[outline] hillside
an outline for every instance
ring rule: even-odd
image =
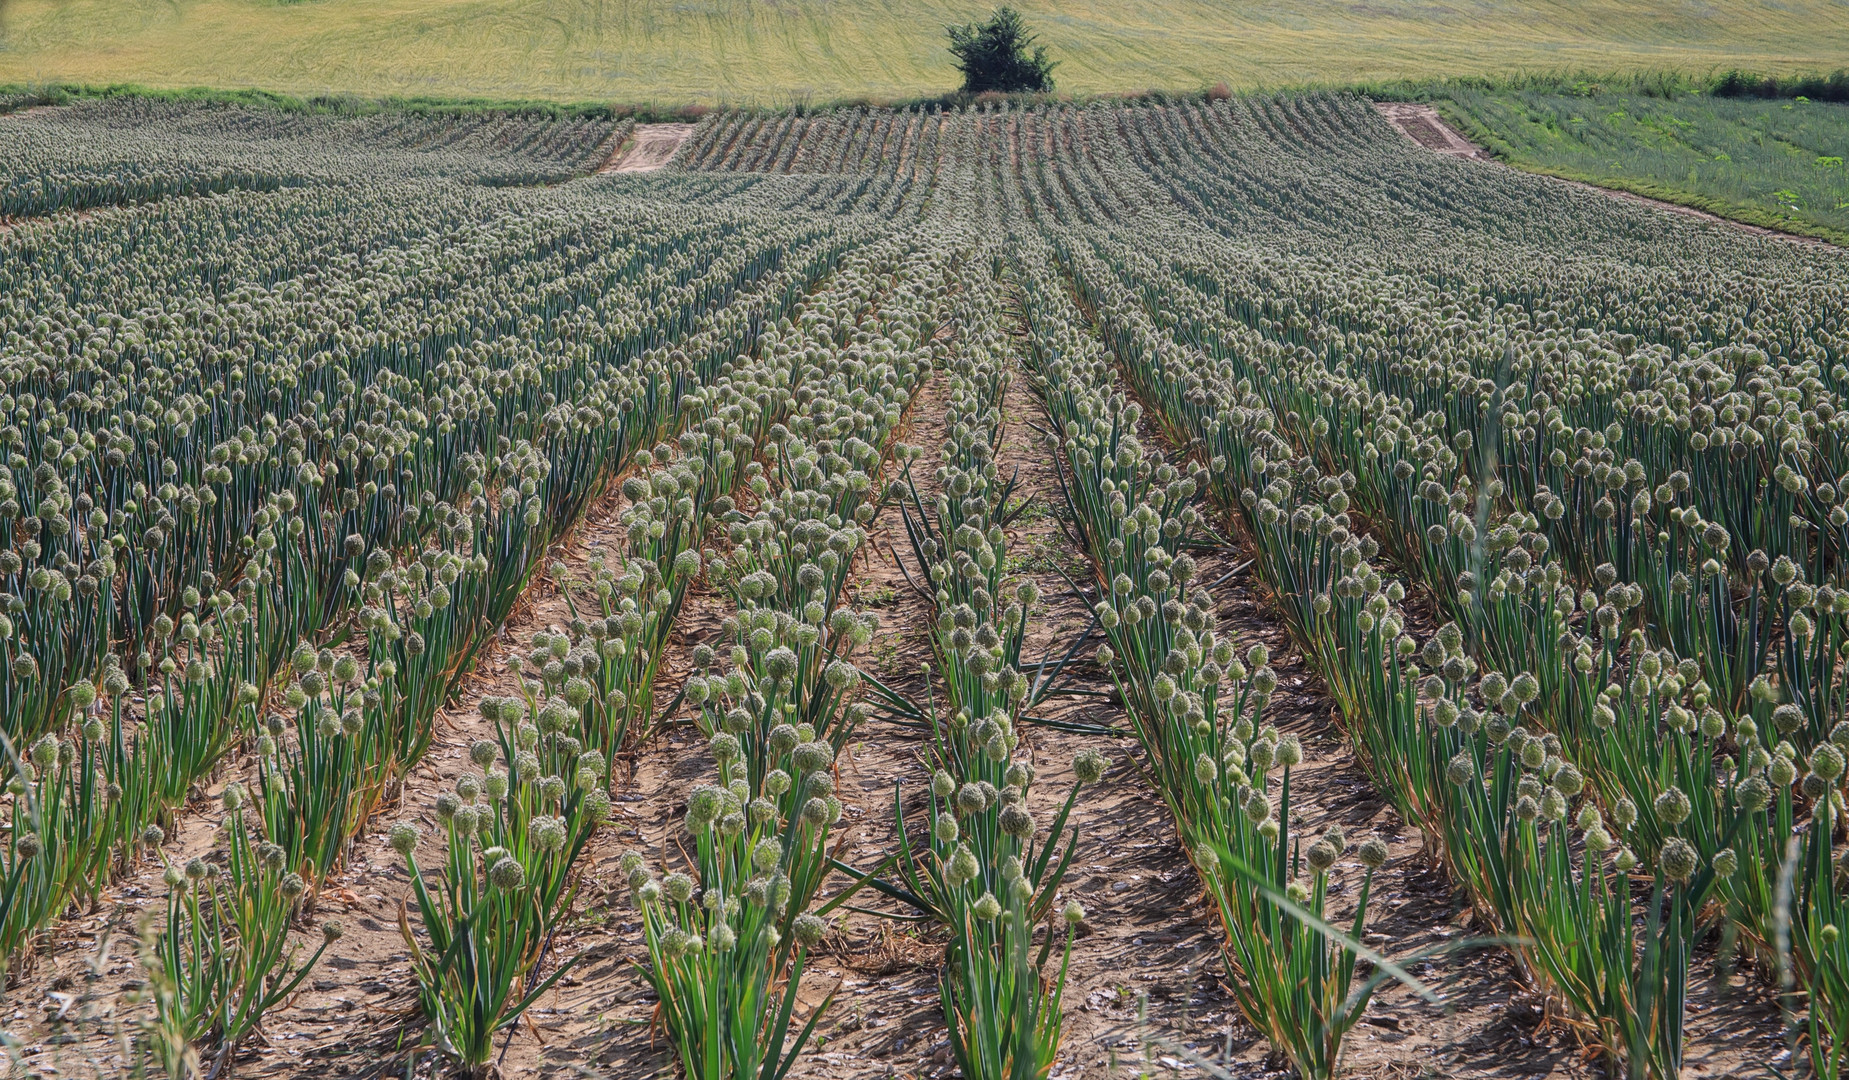
[[[939,92],[954,84],[940,27],[982,14],[988,5],[937,0],[611,0],[508,0],[494,4],[448,0],[0,0],[0,84],[52,80],[180,86],[255,87],[299,93],[335,92],[621,101],[786,104],[865,96],[896,98]],[[1080,93],[1136,91],[1149,87],[1261,86],[1591,67],[1602,70],[1673,67],[1701,71],[1738,66],[1770,71],[1829,68],[1849,54],[1849,7],[1830,0],[1714,4],[1439,0],[1225,4],[1196,0],[1157,4],[1096,0],[1068,3],[1028,0],[1020,5],[1060,61],[1060,89]]]

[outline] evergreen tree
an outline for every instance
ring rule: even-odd
[[[1056,63],[1047,58],[1045,46],[1034,46],[1034,37],[1017,11],[1007,5],[997,9],[986,23],[947,27],[951,43],[949,47],[964,78],[964,93],[1003,92],[1047,92],[1053,89],[1052,70]]]

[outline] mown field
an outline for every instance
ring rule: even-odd
[[[1849,173],[1843,162],[1849,151],[1849,105],[1787,97],[1772,99],[1718,97],[1704,93],[1648,94],[1588,85],[1575,89],[1448,89],[1439,96],[1446,114],[1459,129],[1506,161],[1520,167],[1666,199],[1771,228],[1849,241]]]
[[[48,80],[164,87],[262,88],[302,94],[417,95],[684,104],[819,104],[852,97],[902,99],[945,92],[955,86],[941,28],[985,15],[988,7],[931,0],[791,0],[787,3],[533,0],[483,4],[356,0],[9,0],[0,6],[0,84]],[[1677,69],[1700,73],[1735,67],[1774,72],[1837,68],[1849,51],[1849,13],[1832,0],[1681,5],[1630,0],[1481,2],[1477,0],[1388,0],[1362,5],[1323,0],[1229,5],[1192,0],[1158,4],[1097,0],[1058,4],[1032,0],[1020,5],[1060,63],[1060,88],[1081,93],[1204,88],[1223,80],[1236,87],[1297,85],[1545,70]]]
[[[1849,638],[1849,261],[1839,249],[1750,234],[1528,174],[1425,152],[1348,94],[1184,102],[709,115],[660,172],[600,173],[636,134],[630,121],[479,114],[316,114],[119,99],[0,115],[0,822],[0,929],[12,1059],[36,1075],[890,1076],[1101,1076],[1211,1062],[1232,1075],[1730,1075],[1768,1062],[1829,1076],[1849,1040],[1843,828]]]

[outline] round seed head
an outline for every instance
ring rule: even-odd
[[[1743,809],[1753,813],[1762,810],[1771,802],[1772,790],[1765,780],[1759,777],[1749,777],[1737,786],[1735,795],[1737,805]]]
[[[781,843],[773,837],[767,837],[756,844],[751,855],[753,868],[760,874],[768,874],[778,868],[784,855]]]
[[[858,680],[859,674],[853,664],[841,660],[837,660],[829,664],[824,673],[825,679],[830,687],[838,691],[848,689]]]
[[[1780,555],[1772,565],[1771,574],[1774,581],[1781,586],[1787,586],[1793,583],[1798,577],[1798,567],[1787,555]]]
[[[392,850],[399,854],[409,854],[415,851],[421,836],[417,826],[407,821],[401,821],[392,826]],[[451,816],[455,816],[455,812],[451,811]]]
[[[1370,870],[1377,869],[1385,863],[1390,855],[1386,843],[1377,837],[1371,837],[1361,843],[1358,849],[1358,856],[1361,862]]]
[[[1088,784],[1097,782],[1102,778],[1109,765],[1108,759],[1098,750],[1089,748],[1077,754],[1073,760],[1074,774],[1080,783]]]
[[[771,678],[780,680],[793,674],[798,663],[794,652],[786,647],[779,647],[766,654],[764,661],[764,670]]]
[[[974,917],[983,921],[992,921],[1001,915],[1001,906],[999,902],[991,892],[985,892],[972,907],[971,911]]]
[[[1687,841],[1679,837],[1673,837],[1665,842],[1659,854],[1659,865],[1666,878],[1677,883],[1686,882],[1699,866],[1699,857],[1693,846]]]
[[[827,926],[824,920],[812,913],[804,913],[796,917],[792,928],[796,938],[805,948],[814,946],[826,934]]]
[[[1843,751],[1834,743],[1826,742],[1819,745],[1813,752],[1810,761],[1811,771],[1827,781],[1834,781],[1843,774],[1845,763]]]
[[[1563,764],[1555,774],[1552,781],[1552,786],[1564,796],[1571,797],[1577,795],[1584,787],[1584,776],[1573,764]]]
[[[812,741],[799,745],[792,754],[793,763],[800,773],[811,773],[827,768],[833,761],[833,748],[828,743],[820,741]]]
[[[1076,926],[1084,920],[1086,913],[1082,905],[1076,900],[1068,900],[1062,911],[1062,916],[1068,925]]]
[[[33,744],[30,753],[31,761],[41,769],[48,769],[58,761],[61,745],[57,735],[48,733]]]
[[[716,819],[721,810],[723,795],[721,789],[708,785],[701,785],[690,794],[687,815],[689,822],[704,825]]]
[[[489,881],[495,887],[504,891],[514,891],[519,889],[525,884],[524,869],[519,861],[510,856],[506,856],[495,862],[489,872]]]
[[[1776,707],[1771,715],[1774,728],[1781,734],[1790,736],[1805,724],[1805,715],[1801,707],[1790,702]]]
[[[549,734],[557,734],[567,729],[574,719],[575,711],[563,699],[555,698],[548,701],[540,711],[538,718],[540,731]]]
[[[1033,834],[1035,827],[1033,816],[1023,805],[1013,804],[1003,808],[999,816],[999,824],[1004,833],[1019,838],[1025,839]]]
[[[322,926],[324,941],[329,944],[336,942],[344,936],[344,926],[337,920],[327,920]]]
[[[1325,873],[1332,867],[1337,860],[1339,854],[1333,846],[1322,840],[1312,844],[1306,853],[1306,858],[1313,870],[1320,874]]]
[[[1689,797],[1677,788],[1671,787],[1658,796],[1654,802],[1654,809],[1659,820],[1672,827],[1680,824],[1688,818],[1692,809]]]
[[[958,884],[974,879],[981,871],[974,854],[968,846],[960,842],[949,863],[947,876],[953,883]]]
[[[694,888],[694,882],[686,873],[674,872],[662,879],[663,894],[676,903],[687,903],[692,899]]]
[[[1538,696],[1540,688],[1538,681],[1532,673],[1524,672],[1515,677],[1510,686],[1510,692],[1518,703],[1525,706],[1533,702]]]

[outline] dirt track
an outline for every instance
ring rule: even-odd
[[[604,166],[598,170],[599,174],[651,172],[666,166],[694,130],[694,125],[683,123],[637,124],[630,138],[618,146]]]

